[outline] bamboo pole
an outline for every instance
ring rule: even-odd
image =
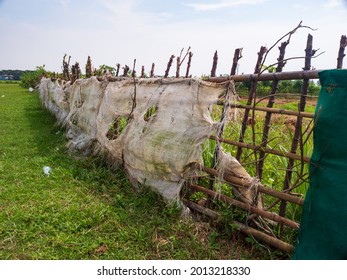
[[[231,220],[228,224],[236,225],[236,229],[258,240],[288,253],[292,253],[294,250],[294,246],[283,241],[279,239],[268,235],[247,225],[244,224],[237,221]],[[189,200],[183,199],[183,203],[189,208],[206,216],[212,220],[217,222],[221,215],[215,211],[199,205]]]
[[[195,184],[191,184],[190,187],[196,190],[206,194],[214,197],[219,200],[230,204],[243,209],[249,212],[255,213],[263,217],[287,226],[294,229],[299,229],[299,224],[293,221],[286,218],[282,217],[275,213],[269,212],[266,211],[258,208],[237,200],[211,190],[205,188]]]
[[[312,79],[318,79],[318,73],[323,70],[310,70],[306,71],[295,71],[276,73],[265,73],[258,76],[253,74],[247,75],[248,74],[239,75],[227,76],[202,79],[206,81],[218,84],[227,82],[231,80],[235,82],[243,82],[255,80],[262,81],[269,81],[278,79],[279,80]],[[153,63],[152,65],[153,67],[155,65]],[[192,79],[190,78],[188,77],[188,79]],[[184,78],[180,78],[178,79],[182,79]]]
[[[310,157],[305,156],[303,157],[300,155],[292,153],[281,151],[260,146],[256,146],[252,144],[248,144],[243,142],[239,142],[228,139],[223,138],[219,138],[219,142],[221,142],[239,147],[244,148],[250,149],[255,151],[259,151],[263,150],[266,153],[284,157],[295,160],[302,160],[306,163],[310,163]],[[210,136],[210,139],[216,140],[216,136]]]
[[[216,212],[208,208],[204,207],[189,200],[183,198],[182,201],[185,205],[191,209],[192,209],[208,217],[210,220],[215,221],[219,219],[219,214]]]
[[[252,105],[248,105],[236,104],[238,105],[233,105],[234,108],[249,109],[251,109],[250,110],[254,108],[255,111],[272,112],[270,113],[285,115],[300,116],[304,118],[314,118],[314,113],[303,112],[299,111],[300,112],[294,111],[281,109],[275,108],[263,107],[259,106],[253,107]],[[216,104],[221,105],[225,104],[223,103],[225,102],[219,102]]]
[[[259,75],[257,74],[246,74],[229,76],[215,77],[211,77],[204,79],[211,82],[220,83],[226,82],[230,80],[237,82],[256,81],[254,80],[261,81],[286,80],[290,80],[311,79],[317,79],[319,78],[318,73],[322,70],[306,70],[302,71],[292,71],[277,73],[263,73]]]
[[[299,197],[272,189],[266,187],[259,183],[258,187],[258,191],[262,193],[267,194],[280,199],[283,200],[302,206],[304,204],[304,200]],[[238,187],[246,188],[250,188],[253,186],[251,182],[248,182],[248,181],[241,178],[235,177],[227,174],[223,174],[223,179],[227,182]],[[197,169],[201,170],[212,176],[217,177],[219,176],[218,171],[214,169],[198,164],[196,165]]]

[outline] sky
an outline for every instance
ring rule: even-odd
[[[218,51],[218,59],[217,75],[229,74],[235,48],[243,48],[242,56],[237,71],[239,73],[252,73],[257,59],[257,53],[261,46],[271,47],[277,40],[301,23],[314,29],[301,28],[291,37],[291,41],[287,48],[287,57],[303,57],[308,33],[313,35],[313,48],[325,53],[312,60],[312,67],[318,69],[335,68],[340,37],[347,34],[347,0],[306,0],[302,1],[254,0],[0,0],[0,70],[10,69],[31,70],[39,66],[45,65],[46,70],[61,72],[62,59],[65,53],[71,56],[71,63],[79,62],[84,73],[88,55],[90,54],[94,68],[104,64],[114,67],[118,63],[131,66],[136,58],[136,71],[140,71],[142,64],[149,73],[152,62],[156,65],[155,74],[163,75],[171,55],[179,55],[182,48],[186,49],[190,46],[193,53],[191,71],[194,76],[209,75],[211,70],[214,51]],[[287,71],[300,70],[304,64],[303,59],[289,60],[286,66]],[[265,65],[275,64],[279,49],[275,47],[268,55]],[[183,62],[181,74],[185,73],[186,62]],[[169,75],[175,75],[174,65]]]

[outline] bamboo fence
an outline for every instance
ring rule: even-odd
[[[307,138],[312,135],[312,131],[303,130],[303,123],[307,120],[313,120],[314,114],[305,111],[308,95],[309,80],[318,79],[319,70],[311,70],[311,61],[316,52],[313,48],[313,35],[308,35],[304,58],[305,62],[302,71],[283,72],[286,62],[285,56],[286,48],[290,42],[290,37],[296,30],[289,32],[289,39],[279,44],[279,54],[275,73],[264,73],[263,66],[268,53],[274,46],[268,49],[262,46],[259,51],[253,74],[236,75],[237,64],[242,57],[242,47],[235,50],[230,75],[217,77],[218,53],[214,52],[211,76],[204,79],[216,83],[224,83],[226,87],[226,95],[231,94],[228,90],[230,81],[237,83],[250,82],[250,87],[246,105],[239,104],[233,107],[243,111],[241,127],[237,141],[224,137],[224,126],[227,110],[231,105],[226,101],[220,100],[217,105],[222,107],[219,119],[221,126],[216,136],[209,138],[216,143],[213,153],[212,167],[199,164],[195,167],[205,175],[197,176],[208,178],[209,186],[200,186],[198,180],[193,179],[187,185],[182,193],[182,201],[192,210],[214,221],[219,221],[221,215],[218,211],[217,201],[221,201],[226,204],[244,211],[245,215],[239,220],[230,220],[229,224],[240,231],[264,243],[289,253],[294,251],[294,240],[289,241],[282,240],[286,233],[287,229],[297,231],[300,226],[299,221],[293,219],[287,215],[288,204],[302,207],[304,200],[303,195],[295,193],[295,187],[308,180],[308,175],[304,166],[310,163],[310,157],[303,153],[304,132]],[[272,202],[261,209],[254,205],[248,204],[237,199],[236,195],[227,195],[217,191],[215,185],[216,179],[221,180],[225,183],[240,188],[252,188],[252,184],[239,178],[226,174],[221,177],[215,166],[218,161],[222,143],[226,145],[234,146],[236,150],[236,157],[243,165],[243,155],[247,150],[253,153],[254,159],[251,163],[256,171],[256,174],[261,183],[266,170],[266,162],[270,154],[285,158],[287,163],[282,182],[276,189],[259,183],[257,189],[260,194],[267,197],[272,197]],[[269,133],[275,115],[281,115],[295,117],[294,129],[289,151],[269,147]],[[298,103],[298,110],[286,110],[275,108],[279,83],[283,80],[302,80],[303,84]],[[260,106],[257,102],[257,88],[260,81],[268,81],[272,82],[270,91],[267,97],[267,106]],[[188,78],[193,54],[189,49],[183,54],[183,48],[176,60],[176,78],[180,77],[180,69],[184,60],[188,58],[187,67],[184,77]],[[256,112],[264,112],[264,121],[261,136],[261,142],[255,142],[255,133],[254,120]],[[347,45],[346,36],[341,36],[337,60],[337,68],[342,68],[345,49]],[[130,74],[128,66],[123,67],[123,77],[119,77],[120,65],[116,64],[115,75],[107,77],[108,81],[117,81]],[[206,195],[207,201],[201,205],[189,200],[189,195],[196,192]],[[63,61],[64,79],[71,79],[68,69],[70,60],[64,57]],[[87,76],[99,74],[96,70],[92,71],[90,56],[86,66]],[[171,55],[163,78],[167,78],[175,57]],[[245,141],[245,133],[251,129],[253,134],[253,139],[250,143]],[[76,64],[72,79],[77,79],[80,72]],[[155,64],[153,63],[148,77],[154,77]],[[259,226],[258,217],[265,221],[265,226]],[[141,77],[146,77],[144,66],[141,66]],[[300,171],[293,180],[293,174],[298,168]],[[132,75],[135,81],[135,59]],[[277,204],[277,214],[273,209]],[[100,80],[105,79],[104,75],[100,76]],[[250,168],[249,162],[246,168]]]
[[[207,195],[209,199],[204,206],[198,204],[191,201],[185,200],[186,205],[194,211],[200,213],[213,220],[219,220],[220,214],[206,207],[213,208],[213,204],[209,200],[219,200],[230,205],[244,210],[248,217],[242,221],[229,221],[242,232],[252,236],[259,241],[289,253],[293,253],[295,241],[291,240],[291,244],[282,240],[285,235],[287,228],[298,230],[300,226],[298,221],[292,220],[287,214],[288,204],[294,204],[302,207],[304,200],[303,196],[293,192],[295,186],[308,179],[308,173],[304,174],[304,166],[310,163],[310,157],[303,154],[304,133],[311,137],[312,130],[303,132],[304,119],[313,120],[314,113],[304,112],[308,96],[309,80],[318,79],[319,70],[311,70],[311,60],[316,52],[313,48],[313,37],[309,34],[307,40],[304,59],[305,63],[302,71],[282,72],[285,65],[285,50],[290,40],[280,43],[278,62],[275,73],[262,73],[261,67],[268,50],[262,46],[259,51],[254,73],[237,75],[232,71],[229,76],[216,77],[215,73],[217,53],[214,54],[211,76],[206,79],[211,82],[226,83],[233,81],[237,83],[250,82],[251,84],[246,105],[237,105],[233,107],[244,111],[238,140],[223,138],[223,132],[210,138],[217,141],[216,147],[217,151],[221,142],[236,147],[236,158],[242,162],[242,154],[247,150],[251,150],[256,155],[253,164],[256,170],[256,174],[261,182],[268,154],[287,158],[287,164],[282,184],[281,190],[271,188],[260,183],[257,190],[264,195],[273,197],[276,201],[262,209],[245,203],[234,198],[217,192],[213,185],[216,178],[220,179],[218,171],[213,167],[198,165],[199,169],[210,177],[210,184],[209,189],[195,183],[190,184],[189,188]],[[289,151],[285,151],[268,147],[269,139],[269,131],[272,124],[272,117],[279,114],[295,117],[295,123],[293,135]],[[280,80],[302,80],[303,84],[299,98],[298,111],[273,108],[277,97],[278,85]],[[265,112],[262,134],[262,139],[260,143],[253,142],[245,143],[245,134],[247,129],[252,129],[254,134],[254,121],[255,112]],[[267,97],[267,106],[259,106],[256,101],[258,84],[262,81],[272,81],[271,89]],[[228,175],[223,175],[222,180],[232,186],[247,188],[251,188],[253,185],[239,178]],[[274,222],[276,230],[263,229],[249,219],[255,217],[260,217]],[[338,53],[337,68],[342,68],[345,48],[347,44],[346,36],[342,36]],[[238,48],[235,52],[232,69],[241,57]],[[302,174],[296,174],[297,179],[293,181],[293,174],[297,164]],[[279,204],[277,214],[271,210],[275,204]],[[220,100],[218,105],[224,107],[230,105]],[[215,150],[213,164],[215,165],[218,154]],[[223,119],[224,109],[221,114]]]

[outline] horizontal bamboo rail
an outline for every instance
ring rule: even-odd
[[[224,195],[211,190],[205,188],[195,184],[190,184],[189,186],[193,189],[201,192],[212,197],[214,197],[219,200],[230,204],[245,210],[256,214],[265,218],[279,223],[287,226],[294,229],[299,229],[299,224],[293,221],[286,218],[282,217],[277,214],[263,210],[240,201]]]
[[[276,114],[289,115],[294,116],[298,116],[306,118],[314,118],[314,114],[312,113],[296,111],[287,110],[276,108],[271,108],[258,106],[246,105],[238,104],[234,104],[236,105],[232,105],[231,108],[237,108],[253,110],[257,111],[270,112]],[[217,102],[218,105],[224,105],[224,102],[219,102],[221,101]]]
[[[283,200],[302,206],[304,204],[304,200],[302,198],[275,190],[266,187],[260,184],[258,186],[258,191],[262,193],[267,194],[280,199]],[[232,176],[227,174],[223,174],[223,179],[228,182],[236,186],[244,188],[248,188],[252,187],[252,183],[244,180],[240,178]],[[219,175],[217,170],[204,166],[200,164],[197,164],[197,168],[203,171],[212,176],[217,177]]]
[[[251,236],[256,239],[269,245],[279,249],[288,253],[292,253],[294,250],[294,246],[283,241],[279,239],[268,235],[262,232],[244,224],[233,220],[229,222],[232,225],[236,225],[236,229],[246,234]],[[220,218],[220,214],[212,210],[185,199],[183,199],[183,203],[188,207],[194,211],[198,212],[206,216],[212,220],[218,220]]]
[[[322,70],[307,70],[306,71],[302,71],[280,72],[273,73],[253,74],[247,74],[227,76],[215,77],[209,77],[204,79],[211,82],[220,83],[226,82],[232,80],[236,82],[257,81],[263,81],[284,80],[288,80],[311,79],[319,79],[318,73]]]
[[[266,153],[284,157],[291,159],[303,161],[303,162],[308,163],[310,162],[310,157],[304,156],[300,156],[302,155],[282,151],[266,148],[261,146],[257,146],[250,144],[248,144],[223,138],[219,138],[218,140],[223,143],[233,145],[238,147],[250,149],[256,151],[263,151]],[[216,140],[216,136],[210,136],[210,139],[215,140]]]

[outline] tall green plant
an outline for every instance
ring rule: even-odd
[[[41,78],[46,76],[50,76],[51,73],[46,71],[45,69],[45,65],[41,66],[37,66],[35,71],[25,71],[22,75],[20,79],[21,81],[20,85],[24,88],[35,88],[40,82]]]

